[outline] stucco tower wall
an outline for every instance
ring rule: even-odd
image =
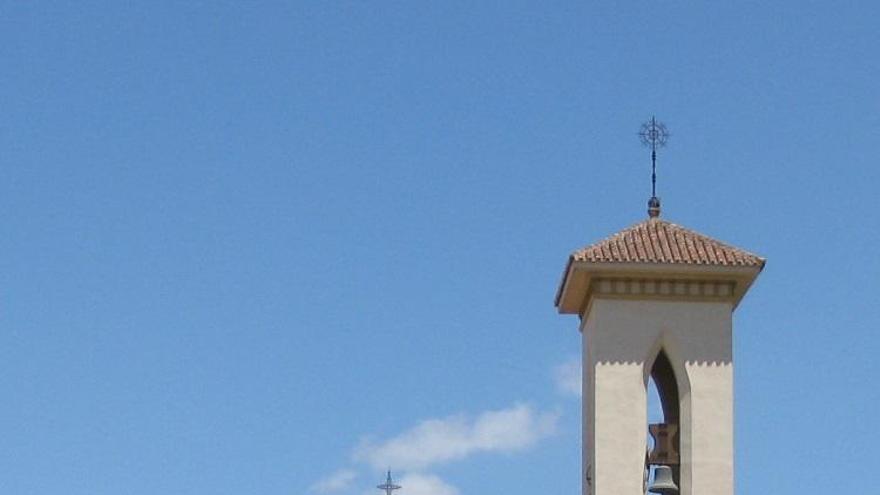
[[[584,421],[584,495],[643,495],[643,478],[646,443],[646,387],[649,371],[661,347],[670,359],[678,382],[680,405],[681,495],[733,495],[733,420],[732,303],[719,301],[677,301],[594,298],[582,318],[584,381],[583,417]]]

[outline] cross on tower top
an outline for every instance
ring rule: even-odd
[[[651,148],[652,164],[652,195],[648,203],[648,212],[651,219],[660,215],[660,201],[656,194],[656,149],[665,146],[669,136],[669,133],[664,124],[658,121],[652,116],[651,120],[642,124],[639,135],[642,143],[646,146]]]
[[[385,483],[379,485],[375,488],[385,491],[386,495],[392,495],[392,492],[401,488],[401,486],[393,483],[391,472],[392,471],[388,470],[386,479]]]

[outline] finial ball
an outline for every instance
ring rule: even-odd
[[[650,218],[654,218],[659,217],[661,210],[660,200],[655,195],[649,199],[648,204],[648,214]]]

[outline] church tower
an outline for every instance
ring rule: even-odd
[[[734,495],[732,313],[764,266],[765,259],[660,218],[660,204],[654,196],[646,220],[570,255],[555,301],[559,313],[579,315],[583,343],[583,495],[643,495],[650,483],[655,493],[679,493],[683,495]],[[646,400],[649,379],[655,383],[663,410],[663,423],[648,425]],[[653,482],[648,477],[652,469],[657,473]],[[653,438],[652,447],[647,440],[648,432]]]

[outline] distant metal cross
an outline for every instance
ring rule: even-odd
[[[390,469],[387,473],[387,478],[384,484],[378,485],[377,484],[377,488],[386,492],[386,495],[392,495],[392,492],[401,488],[401,486],[394,484],[392,478]]]
[[[642,124],[639,135],[642,143],[646,146],[650,147],[652,151],[652,198],[656,198],[656,149],[665,146],[669,136],[669,134],[664,124],[658,121],[652,116],[651,120]]]

